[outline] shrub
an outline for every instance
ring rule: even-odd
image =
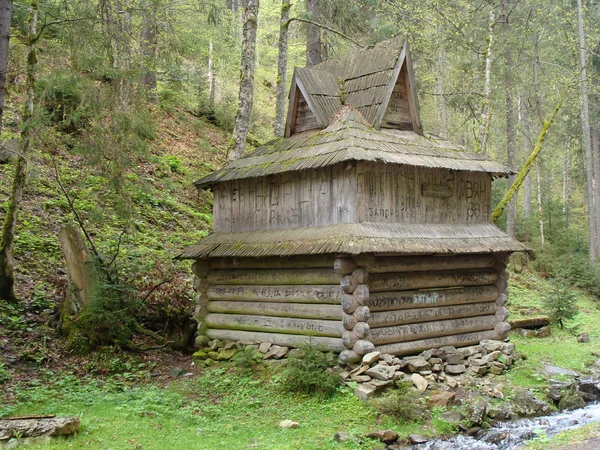
[[[232,358],[232,362],[243,372],[249,372],[255,369],[259,362],[262,361],[263,354],[262,354],[253,348],[248,346],[244,346],[236,352]]]
[[[412,389],[412,383],[403,381],[396,381],[396,389],[392,390],[389,394],[383,397],[372,400],[371,402],[376,409],[382,414],[390,416],[401,422],[412,422],[419,421],[424,418],[426,409],[422,406],[422,401],[417,392]]]
[[[564,328],[565,321],[573,319],[578,313],[577,302],[577,298],[574,292],[563,283],[560,281],[554,283],[552,289],[544,298],[544,303],[549,315],[553,322],[558,323],[561,329]]]
[[[332,353],[325,353],[315,348],[311,345],[304,345],[300,351],[294,352],[289,356],[283,375],[285,382],[285,386],[286,390],[308,393],[318,392],[327,395],[332,395],[341,384],[342,380],[339,374],[334,373],[331,369],[336,363],[336,356]]]

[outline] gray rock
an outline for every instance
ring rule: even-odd
[[[260,344],[258,350],[261,353],[266,354],[269,350],[271,346],[271,343],[265,342],[264,342]]]
[[[472,406],[469,417],[470,422],[475,425],[481,425],[483,422],[486,414],[487,408],[487,404],[482,400],[477,402]]]
[[[515,347],[515,344],[513,343],[503,343],[503,345],[501,351],[506,355],[512,355],[514,351]]]
[[[441,358],[433,357],[428,360],[430,361],[428,361],[430,365],[441,364],[443,362]]]
[[[377,388],[373,385],[369,383],[363,383],[358,385],[354,392],[356,396],[360,399],[365,402],[372,398],[375,395]]]
[[[288,347],[283,347],[275,345],[272,345],[266,353],[264,354],[263,359],[271,359],[269,358],[279,359],[283,358],[288,352]]]
[[[489,353],[487,356],[488,361],[495,361],[500,357],[502,356],[502,352],[498,350],[497,350]]]
[[[479,365],[471,365],[469,368],[469,372],[479,375],[484,375],[488,370],[487,366],[485,365],[477,366]]]
[[[418,374],[415,373],[411,375],[411,380],[415,386],[419,391],[424,392],[427,388],[429,384],[427,380],[425,378]]]
[[[427,350],[425,351],[418,355],[426,360],[429,360],[432,356],[432,355],[431,351]]]
[[[469,360],[472,367],[473,366],[485,366],[488,362],[488,357],[486,356],[479,358],[474,358]]]
[[[393,376],[395,371],[393,367],[392,367],[379,364],[373,367],[372,367],[365,372],[365,374],[373,378],[381,380],[391,380]]]
[[[222,347],[222,343],[220,340],[216,339],[209,342],[208,345],[212,350],[216,350]]]
[[[588,333],[582,333],[577,337],[577,341],[580,343],[586,343],[590,342],[590,337]]]
[[[174,367],[169,370],[169,375],[173,377],[178,377],[182,375],[185,371],[183,368],[179,367]]]
[[[467,370],[464,364],[448,364],[445,369],[445,372],[450,375],[456,375],[464,373]]]
[[[385,380],[373,379],[368,383],[375,387],[378,391],[387,387],[389,387],[393,385],[393,380]]]
[[[447,355],[445,358],[445,362],[452,365],[465,364],[465,359],[462,354],[458,353],[454,353],[454,354]]]
[[[396,432],[392,430],[382,430],[380,431],[376,431],[368,433],[365,436],[369,438],[377,439],[387,444],[391,444],[397,440],[398,436]]]
[[[337,432],[334,436],[334,440],[337,442],[344,442],[349,440],[350,439],[350,435],[348,433],[341,431],[343,432]]]
[[[349,379],[358,383],[363,383],[371,381],[371,377],[367,375],[356,375],[358,376],[353,376]]]
[[[446,379],[447,386],[453,389],[457,388],[459,385],[458,379],[457,381],[456,378],[451,376],[447,376]]]
[[[449,411],[439,414],[438,418],[452,424],[459,424],[464,418],[463,414],[458,411]]]
[[[393,355],[388,354],[384,354],[383,353],[382,358],[387,364],[391,365],[395,365],[394,363],[394,359]]]
[[[411,372],[419,372],[423,370],[428,370],[430,367],[430,365],[426,359],[422,357],[416,357],[409,360],[408,361],[408,367]]]
[[[502,421],[509,420],[511,416],[511,412],[510,409],[506,408],[490,408],[487,412],[488,417],[494,420],[498,420]]]
[[[441,347],[439,350],[442,354],[443,355],[448,355],[453,354],[457,352],[457,350],[455,347],[451,346],[443,346],[445,347]],[[438,356],[437,354],[436,356]]]
[[[395,382],[401,380],[402,380],[405,378],[406,374],[402,372],[397,371],[396,373],[395,371],[393,378],[391,379]]]
[[[577,377],[581,375],[577,372],[573,370],[563,368],[551,365],[544,365],[544,370],[547,374],[552,375],[565,375]]]
[[[444,391],[440,391],[431,394],[427,400],[428,407],[446,407],[451,406],[456,395],[456,392]]]
[[[412,434],[408,436],[412,444],[416,445],[423,444],[429,441],[428,440],[428,439],[416,434]]]
[[[284,429],[288,429],[297,428],[301,425],[299,423],[291,420],[284,420],[280,422],[279,427]]]
[[[200,348],[208,346],[209,340],[208,336],[204,335],[198,335],[195,339],[195,344]]]
[[[442,368],[441,364],[434,364],[432,368],[432,371],[435,372],[439,372],[443,369]]]
[[[493,352],[502,349],[504,343],[500,341],[492,340],[484,340],[480,342],[480,346],[489,352]]]
[[[378,352],[371,352],[369,353],[368,353],[363,356],[362,363],[366,365],[370,365],[376,362],[380,359],[382,353]]]

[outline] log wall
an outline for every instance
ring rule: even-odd
[[[334,256],[319,255],[314,257],[214,259],[204,263],[209,265],[203,274],[202,288],[204,292],[200,294],[201,308],[199,331],[213,339],[224,339],[269,342],[278,345],[296,347],[309,342],[318,347],[338,352],[343,349],[341,341],[343,331],[341,303],[342,291],[340,283],[344,276],[334,271]]]
[[[455,346],[471,345],[485,339],[503,339],[511,328],[506,321],[508,312],[504,305],[507,299],[507,287],[506,254],[487,254],[483,255],[376,257],[357,259],[358,264],[364,264],[369,276],[368,288],[370,293],[362,303],[369,311],[369,339],[377,351],[399,355],[417,353],[425,349],[450,345]]]

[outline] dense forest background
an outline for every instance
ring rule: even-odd
[[[105,313],[162,344],[179,340],[184,346],[193,332],[193,292],[186,264],[173,261],[179,250],[211,231],[211,194],[194,190],[193,181],[224,164],[236,143],[232,137],[239,100],[243,48],[247,49],[248,8],[259,3],[255,0],[88,0],[2,1],[2,6],[12,5],[0,162],[0,221],[5,219],[11,210],[11,186],[20,157],[29,163],[23,199],[18,210],[14,248],[16,296],[25,310],[50,317],[67,293],[67,280],[57,234],[65,224],[76,223],[103,269],[105,280],[118,289]],[[276,108],[278,85],[287,87],[294,68],[335,57],[401,34],[408,37],[414,64],[425,133],[446,138],[502,162],[518,172],[529,157],[546,123],[547,136],[517,197],[498,224],[533,248],[534,261],[521,256],[516,266],[531,264],[544,276],[600,294],[600,275],[596,263],[600,233],[599,82],[600,7],[598,2],[565,0],[539,2],[532,0],[424,0],[309,0],[293,3],[263,0],[258,7],[252,107],[245,150],[275,137],[284,110]],[[131,341],[131,335],[114,335],[97,323],[100,344]],[[494,207],[509,188],[505,179],[494,182]],[[125,309],[137,324],[114,313]],[[282,27],[288,31],[287,44],[281,41]],[[27,326],[27,315],[13,316]],[[546,121],[560,108],[551,127]],[[33,11],[39,13],[32,33]]]

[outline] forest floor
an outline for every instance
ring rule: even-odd
[[[96,449],[268,449],[375,449],[379,443],[363,437],[366,432],[388,428],[397,431],[403,439],[414,433],[428,437],[449,435],[457,432],[457,427],[438,419],[444,408],[435,408],[429,421],[403,423],[378,413],[372,405],[362,403],[353,393],[352,386],[341,387],[332,397],[292,393],[286,390],[281,372],[277,367],[261,366],[253,372],[226,362],[215,367],[200,369],[192,365],[192,356],[165,351],[157,351],[135,354],[106,349],[86,357],[70,355],[61,350],[60,339],[47,339],[47,357],[42,360],[24,360],[4,372],[3,396],[0,402],[0,416],[23,414],[52,414],[81,417],[82,431],[75,437],[31,445],[31,449],[91,448]],[[520,354],[526,357],[503,375],[493,377],[508,399],[517,388],[528,388],[541,398],[545,398],[549,379],[542,369],[547,363],[589,374],[598,374],[600,353],[600,318],[597,301],[579,292],[578,303],[580,310],[578,332],[589,332],[592,342],[579,344],[573,332],[554,329],[551,336],[543,338],[527,338],[511,333],[510,338]],[[510,308],[516,317],[543,313],[543,295],[551,289],[549,282],[525,270],[512,277]],[[599,436],[600,424],[592,424],[577,430],[562,433],[551,439],[535,439],[525,447],[531,449],[560,449]],[[0,342],[31,337],[33,324],[22,326],[18,320],[0,329]],[[298,429],[281,429],[278,423],[286,418],[301,423]],[[335,442],[334,434],[341,431],[363,439]],[[9,311],[4,310],[0,315],[3,320]]]

